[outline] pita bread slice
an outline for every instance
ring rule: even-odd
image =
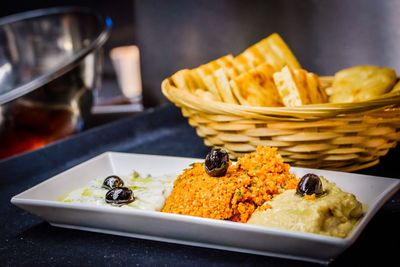
[[[269,64],[273,67],[275,71],[278,71],[282,69],[286,64],[285,60],[276,55],[269,45],[270,41],[270,36],[266,38],[265,38],[246,50],[245,52],[256,54],[258,51],[258,53],[261,57],[263,60],[263,62],[265,62]]]
[[[384,94],[391,90],[397,79],[396,73],[394,69],[386,67],[381,67],[370,65],[361,65],[341,70],[335,74],[332,86],[333,90],[333,93],[330,97],[329,101],[334,103],[349,102],[361,102],[378,98]]]
[[[192,70],[197,73],[198,73],[200,77],[204,77],[211,74],[216,70],[222,67],[226,68],[227,69],[233,68],[233,64],[231,63],[234,59],[232,55],[231,54],[224,56],[202,65]]]
[[[188,75],[188,79],[190,79],[192,84],[196,87],[193,89],[206,89],[206,86],[204,82],[201,78],[197,73],[193,72],[193,70],[190,70],[190,73]]]
[[[232,55],[228,55],[228,56],[220,58],[218,62],[220,66],[221,67],[222,67],[229,80],[230,80],[240,75],[240,70],[238,69],[233,56]]]
[[[395,85],[391,91],[392,92],[399,92],[400,90],[400,81],[398,81]]]
[[[285,106],[291,107],[304,105],[311,104],[311,100],[308,93],[307,86],[307,77],[306,72],[296,72],[296,75],[294,72],[289,66],[285,66],[281,71],[273,74],[273,78],[276,86],[280,95]]]
[[[263,63],[263,60],[260,58],[249,56],[249,54],[243,54],[243,53],[234,58],[234,62],[236,67],[239,71],[241,73],[247,72],[248,71]]]
[[[325,103],[328,101],[328,97],[325,91],[322,87],[320,83],[319,79],[317,75],[313,73],[307,73],[307,85],[312,105],[313,104]]]
[[[284,41],[279,34],[275,33],[274,33],[267,37],[267,42],[270,49],[270,51],[278,57],[284,62],[284,65],[286,65],[294,69],[301,69],[301,65],[300,64],[289,47]]]
[[[219,91],[216,84],[215,80],[211,76],[213,75],[205,75],[204,72],[196,72],[192,70],[185,69],[178,72],[171,76],[171,78],[176,87],[190,92],[199,95],[200,93],[203,98],[211,99],[210,94],[214,97],[211,98],[217,101],[222,101]],[[209,94],[203,93],[203,91],[208,91]]]
[[[172,75],[171,78],[176,87],[182,89],[187,90],[192,92],[193,91],[198,87],[198,84],[192,77],[191,71],[188,69],[185,69],[181,70]]]
[[[238,104],[238,102],[234,96],[232,92],[228,78],[223,69],[224,68],[219,68],[221,69],[216,70],[212,76],[218,90],[219,94],[223,101],[227,103]]]
[[[274,33],[260,41],[248,48],[238,56],[234,58],[245,66],[249,66],[248,68],[244,68],[244,71],[248,71],[262,63],[268,63],[273,67],[275,71],[280,71],[283,67],[287,65],[294,69],[298,69],[302,67],[301,66],[288,46],[278,34]]]
[[[233,55],[227,55],[212,61],[206,64],[204,64],[192,70],[193,75],[198,77],[199,80],[204,84],[203,88],[208,90],[209,92],[213,94],[215,98],[219,101],[225,100],[222,98],[218,88],[217,89],[217,84],[215,78],[213,77],[214,71],[223,67],[225,71],[233,76],[235,71],[229,62],[233,61]]]
[[[219,101],[223,101],[223,99],[222,99],[214,77],[213,78],[213,74],[211,74],[203,77],[203,82],[205,83],[206,87],[211,94],[214,95],[215,99]]]
[[[282,101],[274,82],[273,78],[274,68],[268,64],[264,63],[253,69],[247,72],[242,74],[229,82],[233,91],[240,104],[244,105],[259,106],[283,106]]]
[[[211,93],[212,93],[217,100],[221,101],[223,100],[216,85],[215,79],[212,76],[215,70],[219,69],[223,66],[227,73],[230,73],[232,76],[236,70],[232,69],[233,65],[229,63],[233,61],[233,55],[227,55],[212,61],[206,64],[204,64],[196,68],[191,70],[191,75],[196,79],[198,84],[202,86],[198,88],[207,89]]]

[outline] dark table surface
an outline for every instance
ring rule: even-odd
[[[314,264],[304,262],[233,252],[180,245],[67,229],[53,227],[46,222],[10,204],[11,197],[54,175],[105,151],[115,151],[195,157],[204,157],[208,149],[175,107],[167,106],[92,129],[70,138],[60,141],[40,150],[0,162],[0,266],[95,266],[128,264],[132,266],[258,266],[309,266]],[[400,220],[400,196],[399,191],[373,218],[356,242],[333,262],[331,266],[370,266],[374,263],[383,266],[395,266],[399,264]],[[400,173],[398,166],[400,155],[399,149],[395,149],[382,159],[379,165],[359,172],[361,173],[398,178]]]

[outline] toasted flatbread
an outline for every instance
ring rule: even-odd
[[[295,73],[290,67],[286,66],[279,72],[274,72],[273,77],[274,81],[280,95],[285,106],[291,107],[304,105],[311,104],[311,100],[307,88],[307,76],[305,72],[299,71]]]
[[[297,69],[293,70],[298,85],[304,88],[308,94],[309,104],[315,104],[324,103],[328,101],[327,96],[325,91],[323,90],[318,77],[316,74],[310,73],[302,69]]]
[[[231,89],[230,85],[229,80],[223,68],[220,68],[213,73],[213,78],[219,93],[219,94],[223,101],[227,103],[238,104],[238,102],[234,96]]]
[[[236,67],[239,71],[241,73],[247,72],[248,71],[263,63],[263,60],[259,58],[254,57],[250,57],[247,55],[242,53],[234,58],[234,62]]]
[[[269,45],[271,36],[268,37],[260,41],[254,45],[247,49],[246,49],[244,53],[250,53],[254,55],[259,57],[262,61],[267,63],[271,65],[274,69],[275,71],[279,71],[282,67],[286,65],[286,64],[285,60],[279,57],[271,48],[270,43]]]
[[[257,66],[262,63],[268,63],[273,67],[275,71],[280,71],[283,67],[287,65],[294,69],[302,68],[288,46],[278,34],[274,33],[248,48],[241,54],[234,59],[238,62],[241,63],[242,71],[246,71]]]
[[[206,76],[211,74],[218,69],[222,68],[226,69],[227,74],[228,73],[232,73],[234,76],[237,71],[235,68],[233,61],[235,60],[231,54],[224,56],[210,62],[206,64],[204,64],[192,70],[192,71],[196,72],[199,76],[203,78]]]
[[[326,92],[323,88],[321,84],[317,75],[313,73],[307,73],[307,82],[309,94],[310,94],[311,102],[313,104],[325,103],[328,102],[328,97]]]
[[[288,105],[301,105],[313,102],[321,102],[324,96],[319,93],[320,88],[318,78],[304,71],[300,71],[300,65],[289,48],[278,34],[273,34],[248,48],[242,53],[236,57],[229,55],[224,56],[193,69],[184,69],[172,75],[171,79],[178,88],[184,89],[201,97],[206,100],[215,100],[230,103],[258,106],[280,106],[286,104],[281,96],[285,90],[280,91],[276,84],[278,80],[291,90],[291,87],[295,89],[293,93],[287,95],[286,97],[293,100],[287,100]],[[276,81],[273,73],[278,71]],[[289,66],[287,70],[281,69],[287,65]],[[307,89],[311,89],[308,95]]]
[[[298,61],[289,47],[284,41],[279,34],[275,33],[274,33],[267,37],[269,47],[273,52],[275,54],[280,58],[281,58],[284,63],[282,67],[286,65],[294,69],[300,69],[301,67],[300,63]]]
[[[332,87],[333,89],[333,93],[329,99],[329,101],[334,103],[353,102],[360,102],[378,98],[382,95],[390,91],[394,85],[397,79],[395,70],[390,68],[367,65],[360,65],[352,68],[344,69],[336,73],[334,79]]]
[[[228,79],[232,79],[240,75],[240,71],[237,67],[237,65],[232,55],[228,55],[219,59],[218,63],[221,69],[222,68],[228,78]]]
[[[273,80],[273,75],[274,69],[268,64],[264,63],[253,69],[247,72],[242,74],[229,82],[233,91],[240,104],[244,105],[261,106],[283,106],[282,101]]]
[[[231,96],[222,96],[220,91],[226,91],[223,89],[219,89],[217,85],[218,85],[218,81],[214,76],[215,71],[220,69],[224,72],[228,80],[230,77],[234,77],[239,74],[239,70],[235,67],[233,55],[227,55],[212,61],[206,64],[204,64],[195,69],[191,70],[192,75],[197,77],[204,85],[202,88],[210,91],[218,100],[230,103],[238,103],[232,100]]]
[[[392,92],[400,92],[400,81],[398,81],[395,85],[391,91]]]
[[[209,75],[204,76],[202,80],[206,85],[206,87],[210,93],[214,95],[215,98],[219,101],[223,101],[222,97],[221,96],[218,88],[217,87],[216,80],[213,74],[209,74]]]
[[[182,89],[187,90],[193,92],[198,86],[198,84],[195,79],[193,79],[191,72],[189,69],[185,69],[181,70],[172,75],[171,78],[176,87]]]

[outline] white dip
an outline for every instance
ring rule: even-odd
[[[120,206],[123,208],[133,208],[147,210],[159,211],[164,205],[166,197],[171,193],[175,176],[173,175],[165,175],[161,177],[143,176],[134,171],[130,177],[119,176],[124,182],[124,187],[130,188],[133,192],[135,199],[132,203]],[[75,190],[69,193],[65,198],[61,198],[60,201],[64,202],[83,203],[93,203],[94,205],[105,206],[112,206],[105,202],[105,196],[108,190],[101,187],[105,178],[106,177],[93,180],[86,186]]]

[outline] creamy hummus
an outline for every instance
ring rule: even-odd
[[[363,214],[363,210],[362,205],[353,194],[344,192],[333,183],[320,176],[325,194],[319,197],[300,196],[296,194],[296,190],[288,190],[277,196],[260,207],[254,212],[248,222],[250,224],[279,228],[297,231],[308,232],[345,238]]]
[[[147,210],[159,211],[164,205],[166,197],[169,195],[172,189],[175,177],[171,175],[166,175],[162,177],[154,177],[149,175],[143,176],[134,171],[130,177],[121,177],[124,182],[124,186],[130,188],[133,192],[135,199],[132,203],[123,205],[119,208],[133,208]],[[101,187],[105,178],[99,178],[91,181],[85,186],[77,189],[71,192],[65,197],[62,198],[58,201],[66,202],[90,204],[98,206],[112,206],[105,202],[105,196],[108,190]]]

